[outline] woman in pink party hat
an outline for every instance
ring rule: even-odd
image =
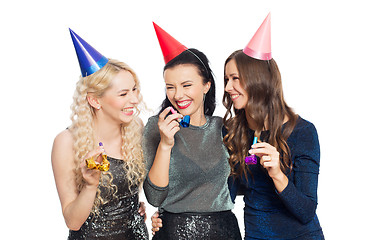
[[[284,100],[280,73],[277,65],[271,55],[271,48],[270,13],[244,49],[233,52],[225,62],[225,93],[223,99],[224,105],[227,109],[224,119],[224,124],[227,130],[224,141],[230,152],[230,157],[229,161],[232,168],[232,176],[229,180],[230,193],[233,201],[238,193],[243,194],[245,205],[244,209],[245,239],[325,239],[316,214],[317,202],[317,189],[320,159],[320,152],[317,132],[315,126],[294,113]],[[254,164],[250,159],[251,154],[258,158],[258,163]],[[252,145],[255,135],[260,141]]]
[[[143,182],[146,171],[141,146],[141,132],[143,125],[138,116],[141,99],[139,81],[134,71],[125,63],[106,58],[92,47],[74,32],[70,30],[71,35],[79,61],[82,75],[77,83],[72,106],[71,126],[57,135],[54,141],[52,152],[52,165],[63,214],[67,226],[70,230],[68,239],[116,239],[141,240],[149,238],[145,222],[144,212],[139,212],[140,205],[138,195],[139,189]]]
[[[207,57],[201,52],[195,49],[188,49],[154,23],[155,30],[166,62],[163,75],[166,87],[166,95],[158,115],[150,117],[145,127],[143,149],[149,172],[144,184],[144,189],[148,202],[159,209],[163,227],[155,235],[152,239],[208,239],[213,240],[242,239],[236,217],[231,211],[233,207],[227,184],[227,179],[230,173],[230,167],[228,163],[228,152],[223,143],[222,132],[222,118],[212,115],[215,108],[215,84],[213,74],[209,66]],[[186,115],[190,116],[190,126],[182,127],[177,120]]]

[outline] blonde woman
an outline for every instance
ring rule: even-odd
[[[56,136],[52,151],[52,164],[57,188],[61,203],[64,218],[69,229],[69,239],[148,239],[148,232],[146,228],[144,216],[139,211],[139,204],[138,192],[145,175],[145,167],[141,147],[141,134],[143,125],[137,116],[139,111],[137,107],[142,101],[139,89],[139,82],[135,73],[127,64],[103,57],[77,35],[70,30],[72,38],[85,45],[85,51],[79,51],[74,41],[82,72],[82,76],[77,84],[72,107],[71,126]],[[110,166],[107,172],[96,169],[88,169],[85,160],[93,157],[95,164],[100,165],[106,153]],[[101,57],[94,66],[84,62],[81,52],[85,54],[90,51],[94,59],[98,53]]]

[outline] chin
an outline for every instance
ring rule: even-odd
[[[244,108],[243,104],[233,104],[233,106],[235,109],[240,110]]]
[[[124,117],[121,118],[121,123],[125,124],[129,124],[133,119],[133,116],[125,116],[127,117],[122,118]]]

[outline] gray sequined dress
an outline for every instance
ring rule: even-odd
[[[152,205],[159,208],[160,212],[164,210],[169,212],[176,213],[194,212],[194,213],[227,211],[233,209],[233,204],[231,200],[227,184],[227,179],[230,173],[230,167],[228,162],[229,154],[223,142],[222,131],[222,118],[215,116],[206,116],[207,122],[202,126],[194,126],[192,125],[188,128],[181,128],[175,135],[175,143],[172,149],[169,170],[169,185],[165,187],[159,187],[152,183],[148,177],[144,181],[144,189],[148,202]],[[160,141],[160,135],[158,125],[158,117],[153,115],[148,121],[144,129],[143,146],[144,156],[147,163],[148,171],[151,167]]]
[[[113,198],[104,187],[100,186],[101,196],[105,199],[110,199],[107,203],[100,206],[98,215],[91,214],[82,226],[79,231],[74,231],[70,230],[68,240],[82,239],[86,240],[90,239],[95,240],[101,239],[110,240],[144,240],[149,239],[148,232],[144,219],[138,212],[139,207],[138,188],[132,190],[132,194],[129,190],[126,175],[126,171],[124,168],[124,161],[108,157],[110,164],[110,171],[113,177],[113,185],[117,186],[117,193],[114,195],[118,198]]]

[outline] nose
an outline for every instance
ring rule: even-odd
[[[182,88],[177,88],[175,89],[175,93],[174,97],[176,101],[181,100],[183,98],[184,94],[183,88],[181,87]]]
[[[225,87],[225,91],[228,92],[232,91],[233,89],[233,83],[231,79],[228,79]]]
[[[131,104],[138,104],[139,100],[138,99],[138,93],[134,92],[131,92],[130,101]]]

